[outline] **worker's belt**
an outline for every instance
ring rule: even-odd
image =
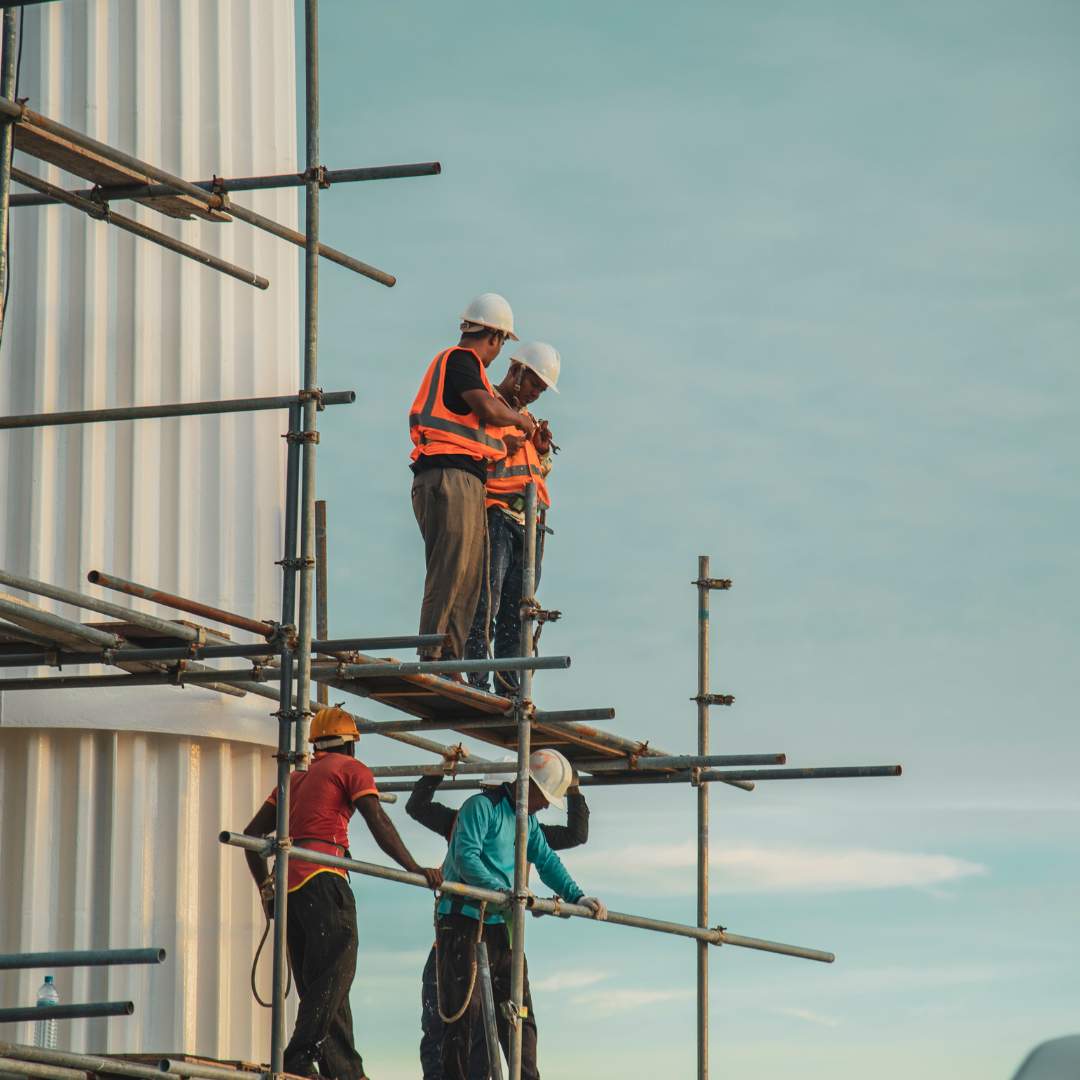
[[[525,509],[525,497],[519,493],[500,493],[487,491],[485,496],[489,499],[503,504],[514,513],[524,513]]]
[[[329,845],[339,849],[338,855],[347,858],[352,858],[351,853],[346,845],[321,837],[291,837],[293,844],[302,844],[306,842],[314,842]],[[298,856],[302,861],[303,856]]]

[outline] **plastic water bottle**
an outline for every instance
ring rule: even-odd
[[[35,1046],[48,1049],[55,1049],[57,1045],[57,1022],[54,1018],[35,1021]],[[58,1005],[60,998],[52,975],[47,975],[37,993],[37,999],[36,1003],[38,1007],[46,1007]]]

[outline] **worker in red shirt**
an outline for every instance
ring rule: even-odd
[[[287,949],[300,1000],[295,1028],[284,1054],[284,1070],[295,1075],[351,1080],[367,1080],[362,1059],[356,1049],[348,995],[356,969],[358,941],[355,902],[345,871],[291,858],[288,865]],[[289,834],[295,844],[331,854],[348,856],[348,823],[355,809],[359,811],[380,848],[407,871],[423,874],[432,890],[443,881],[440,869],[419,867],[380,804],[374,778],[369,768],[355,758],[354,751],[359,734],[354,718],[339,706],[320,709],[311,723],[310,738],[316,751],[308,770],[290,775]],[[274,885],[264,856],[246,851],[249,868],[258,887],[268,919],[273,917]],[[246,835],[265,837],[275,831],[277,792],[273,790],[245,830]]]

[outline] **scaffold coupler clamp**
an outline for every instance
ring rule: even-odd
[[[729,590],[733,583],[732,579],[714,578],[699,578],[692,581],[691,584],[713,590]]]
[[[522,1003],[520,1010],[515,1005],[512,1000],[506,1000],[500,1006],[505,1017],[514,1028],[518,1027],[519,1023],[528,1016],[528,1007]]]
[[[324,390],[320,387],[313,387],[315,388],[301,390],[298,395],[301,402],[314,401],[316,405],[317,411],[324,411],[326,407],[325,402]]]
[[[306,182],[315,181],[321,189],[325,190],[330,188],[331,184],[329,177],[328,171],[325,165],[313,166],[305,172],[304,177]]]
[[[210,204],[210,209],[226,212],[228,211],[229,202],[229,198],[225,188],[225,180],[216,174],[212,174],[209,190],[214,199]]]
[[[691,786],[696,788],[702,786],[702,781],[701,779],[702,771],[701,767],[695,767],[691,769],[690,781]]]
[[[734,705],[735,697],[731,694],[719,694],[707,693],[696,695],[690,699],[700,704],[708,705],[729,706]]]
[[[168,668],[169,682],[174,685],[179,686],[183,686],[183,675],[188,665],[188,661],[184,660],[179,660]]]

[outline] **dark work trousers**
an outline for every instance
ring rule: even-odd
[[[444,647],[420,648],[421,657],[458,659],[462,657],[481,591],[485,545],[484,482],[478,477],[460,468],[428,468],[414,477],[411,491],[412,507],[425,544],[426,576],[420,617],[419,634],[449,634],[450,644]]]
[[[490,551],[490,615],[487,610],[487,591],[482,588],[466,646],[466,659],[486,659],[485,620],[494,658],[521,656],[521,618],[520,613],[524,560],[524,528],[496,506],[487,509],[488,532]],[[497,672],[493,692],[512,697],[518,689],[518,672]],[[491,690],[488,673],[470,673],[470,685],[485,690]],[[540,573],[541,534],[538,529],[534,590],[539,585]]]
[[[442,1010],[450,1016],[461,1008],[468,990],[475,955],[478,921],[462,914],[440,916],[437,927],[437,959]],[[446,1025],[442,1045],[443,1077],[447,1080],[469,1080],[470,1051],[474,1032],[484,1026],[478,980],[467,1009],[457,1022]],[[507,925],[500,923],[484,926],[483,937],[488,950],[499,1039],[505,1054],[509,1057],[510,1026],[501,1004],[511,999],[511,953]],[[522,1049],[522,1080],[539,1080],[536,1061],[537,1032],[526,967],[524,1002],[528,1012],[523,1024]]]
[[[362,1080],[365,1074],[362,1060],[354,1045],[352,1017],[348,997],[356,969],[358,940],[355,901],[348,882],[336,873],[319,872],[288,897],[287,932],[288,952],[299,999],[295,1029],[284,1054],[284,1071],[302,1074],[312,1073],[312,1062],[317,1062],[322,1076],[339,1080]]]
[[[445,1027],[438,1010],[436,978],[436,950],[433,946],[428,956],[422,975],[421,1018],[422,1037],[420,1044],[420,1056],[423,1080],[443,1080],[442,1056],[442,1044]],[[488,1080],[489,1075],[486,1044],[481,1023],[474,1026],[469,1056],[469,1080]]]

